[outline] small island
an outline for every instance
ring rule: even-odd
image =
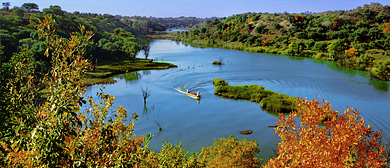
[[[90,86],[96,84],[104,84],[115,83],[115,80],[108,78],[113,76],[119,74],[121,74],[143,70],[159,70],[173,68],[177,67],[178,66],[171,63],[154,61],[150,59],[140,59],[138,58],[132,61],[125,61],[117,62],[106,65],[97,66],[95,70],[96,71],[86,72],[86,78],[83,79],[83,85],[86,86]]]
[[[248,100],[261,104],[261,108],[270,111],[285,113],[289,113],[293,110],[296,110],[297,104],[297,98],[285,94],[281,94],[270,90],[266,90],[264,86],[253,85],[235,86],[229,86],[225,80],[221,79],[213,79],[213,85],[215,85],[215,90],[214,94],[222,97],[231,99]]]
[[[213,63],[211,64],[216,65],[222,65],[222,62],[218,61],[213,61]]]

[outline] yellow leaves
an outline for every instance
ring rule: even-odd
[[[278,157],[270,159],[265,167],[277,167],[281,165],[288,167],[344,167],[346,164],[354,167],[361,167],[358,165],[378,165],[382,166],[386,164],[384,157],[383,147],[376,142],[382,137],[373,134],[370,130],[370,126],[364,127],[364,120],[359,115],[358,111],[348,107],[342,116],[338,116],[334,111],[330,110],[330,105],[324,102],[320,105],[316,100],[308,101],[300,100],[302,105],[298,106],[297,114],[300,114],[301,127],[295,130],[286,130],[278,127],[277,131],[279,136],[281,137],[281,141],[278,145]],[[278,118],[282,121],[277,126],[291,126],[295,125],[295,121],[293,121],[290,114],[288,121],[283,115]],[[326,126],[319,125],[317,121],[321,119],[323,115],[328,113],[332,114],[332,119],[322,122]],[[368,140],[366,144],[360,142]],[[355,153],[360,155],[351,155],[351,153]],[[351,156],[353,161],[351,163]]]
[[[390,32],[390,23],[385,23],[383,26],[383,31],[384,33],[389,32]]]
[[[229,27],[228,27],[224,30],[223,35],[227,33],[226,32],[231,28]]]
[[[345,55],[349,58],[355,57],[359,54],[358,53],[355,48],[349,48],[351,49],[345,50]]]
[[[253,23],[253,19],[251,17],[248,21],[249,24],[252,24]]]

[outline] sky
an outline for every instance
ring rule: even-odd
[[[340,10],[349,10],[354,9],[365,4],[371,4],[372,2],[379,3],[383,5],[390,5],[390,0],[378,0],[374,1],[364,0],[103,0],[21,0],[1,0],[1,2],[10,2],[10,8],[15,6],[19,7],[25,3],[34,3],[38,5],[40,10],[48,8],[52,5],[59,5],[64,11],[71,12],[77,11],[83,13],[91,13],[117,15],[127,16],[166,17],[180,17],[180,16],[204,18],[209,17],[226,17],[238,14],[250,12],[275,13],[282,13],[286,11],[289,13],[300,13],[308,11],[317,13],[320,12]]]

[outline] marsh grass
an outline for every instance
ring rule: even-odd
[[[225,98],[234,99],[247,100],[261,104],[261,108],[269,111],[280,112],[290,112],[296,109],[297,105],[297,98],[285,94],[281,94],[270,90],[266,90],[264,86],[253,85],[235,86],[229,86],[225,80],[221,79],[213,79],[213,83],[215,86],[215,90],[214,94]]]
[[[96,84],[106,84],[115,83],[116,81],[112,79],[108,79],[111,77],[115,75],[122,74],[129,72],[133,72],[141,70],[156,70],[172,68],[177,66],[173,64],[165,62],[154,62],[153,60],[149,59],[136,59],[133,61],[123,61],[105,65],[97,66],[94,72],[86,72],[86,76],[82,79],[82,82],[84,86],[90,86]]]

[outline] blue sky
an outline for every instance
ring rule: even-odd
[[[52,5],[57,5],[67,12],[71,12],[78,11],[82,13],[92,13],[131,16],[135,15],[140,16],[169,17],[190,16],[206,18],[207,17],[227,17],[235,14],[239,14],[249,12],[266,12],[273,13],[278,12],[300,13],[308,11],[313,12],[322,12],[332,10],[346,10],[355,9],[359,6],[373,2],[377,2],[383,5],[390,5],[390,0],[378,0],[374,1],[362,0],[103,0],[27,0],[1,0],[1,2],[10,2],[11,8],[15,6],[19,7],[24,3],[34,3],[38,5],[40,9],[48,8]]]

